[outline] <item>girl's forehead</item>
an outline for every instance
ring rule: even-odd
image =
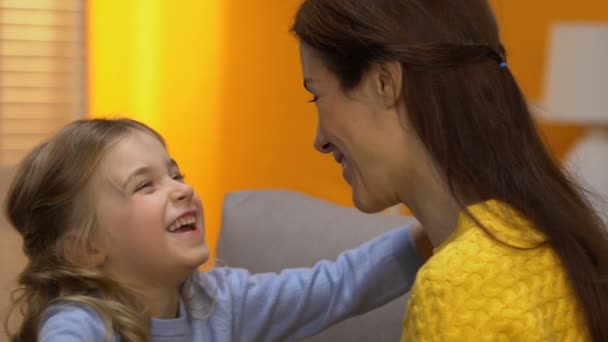
[[[108,163],[118,161],[122,164],[130,164],[128,163],[149,159],[163,158],[168,156],[168,152],[162,142],[155,136],[148,132],[137,130],[133,130],[133,131],[121,137],[109,147],[104,158],[105,162]]]
[[[162,142],[155,136],[147,132],[135,131],[120,138],[111,145],[105,152],[94,174],[95,183],[102,186],[110,186],[117,189],[122,189],[124,181],[133,173],[140,169],[147,169],[164,168],[167,163],[172,160],[168,152]]]

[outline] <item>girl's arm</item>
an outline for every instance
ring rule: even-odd
[[[403,229],[397,229],[384,234],[358,247],[342,253],[335,262],[321,261],[312,268],[287,269],[279,273],[249,274],[245,269],[219,268],[211,271],[204,275],[214,288],[218,299],[230,307],[235,341],[290,341],[299,340],[313,335],[344,319],[372,310],[406,293],[412,285],[416,274],[421,265],[421,256],[425,254],[417,250],[411,225]]]

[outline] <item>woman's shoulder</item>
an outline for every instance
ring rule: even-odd
[[[454,285],[456,279],[468,284],[475,279],[487,281],[498,281],[504,283],[504,277],[511,278],[513,281],[546,275],[550,278],[555,275],[564,273],[558,258],[555,254],[543,233],[537,229],[521,214],[503,203],[496,201],[489,201],[466,208],[474,219],[468,215],[462,214],[459,219],[455,230],[443,244],[435,249],[435,253],[427,262],[419,273],[419,277],[428,278],[436,284],[443,282]]]
[[[64,341],[68,342],[77,341],[105,341],[106,337],[106,328],[104,322],[95,310],[84,304],[70,303],[61,303],[50,306],[43,314],[39,327],[38,340],[45,342]]]

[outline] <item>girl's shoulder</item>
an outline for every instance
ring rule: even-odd
[[[39,327],[38,340],[43,342],[60,341],[70,342],[74,341],[90,341],[94,342],[101,341],[106,341],[106,328],[104,322],[96,312],[91,308],[84,304],[68,303],[61,303],[50,306],[43,314]]]

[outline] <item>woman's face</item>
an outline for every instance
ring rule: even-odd
[[[411,183],[416,181],[417,161],[424,153],[421,143],[407,121],[402,95],[402,71],[399,63],[372,66],[355,88],[345,92],[335,74],[325,67],[315,50],[305,44],[300,45],[300,54],[305,87],[313,95],[318,113],[318,127],[315,142],[315,148],[322,153],[331,153],[342,168],[343,176],[353,189],[353,202],[358,209],[365,212],[376,212],[403,201],[401,195],[409,189]]]

